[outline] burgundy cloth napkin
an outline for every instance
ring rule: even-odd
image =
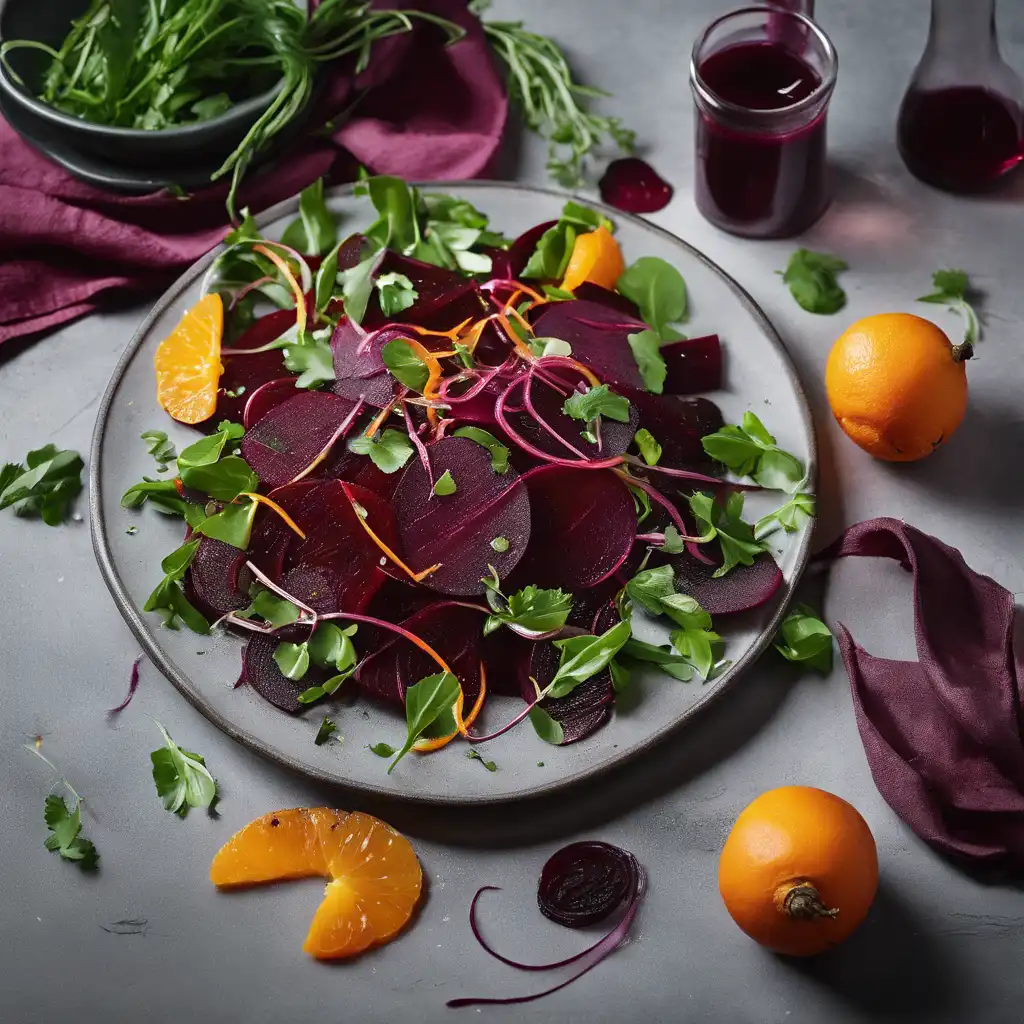
[[[165,192],[133,198],[102,191],[79,181],[32,149],[0,117],[0,341],[53,327],[96,309],[102,295],[116,289],[138,291],[162,288],[179,272],[221,240],[226,229],[225,184],[213,186],[182,200]],[[467,28],[467,38],[447,48],[438,29],[421,24],[411,33],[385,40],[375,47],[372,64],[356,82],[344,68],[332,70],[319,108],[310,124],[322,124],[352,108],[352,115],[330,137],[306,138],[264,173],[254,173],[242,190],[241,201],[255,212],[292,195],[322,175],[333,181],[350,180],[359,162],[378,173],[395,173],[411,179],[470,178],[483,172],[499,147],[508,109],[504,86],[478,20],[468,12],[466,0],[418,0],[414,3],[383,0],[378,6],[416,7],[435,12]]]
[[[897,519],[881,518],[854,525],[819,557],[828,559],[854,555],[897,559],[914,576],[914,616],[918,661],[906,662],[875,657],[858,646],[844,626],[839,629],[839,644],[851,682],[857,723],[875,783],[890,806],[922,839],[943,853],[983,865],[1024,866],[1024,746],[1022,742],[1020,681],[1024,678],[1024,662],[1014,657],[1014,595],[992,580],[971,570],[958,551]]]

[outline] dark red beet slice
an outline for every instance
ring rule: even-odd
[[[391,500],[401,478],[401,471],[387,474],[378,469],[369,457],[352,453],[344,443],[338,443],[323,463],[311,474],[319,479],[337,479],[360,485],[372,491],[387,501]],[[357,424],[352,430],[350,436],[358,436],[359,429]]]
[[[514,468],[499,476],[493,472],[489,450],[466,438],[446,437],[428,447],[435,481],[449,471],[457,486],[456,492],[446,496],[434,496],[428,475],[419,461],[409,463],[396,490],[393,505],[406,561],[417,573],[439,563],[441,567],[423,582],[440,593],[465,596],[485,592],[481,579],[489,573],[488,566],[494,566],[502,579],[511,573],[521,558],[530,536],[530,499]],[[502,536],[509,542],[503,553],[492,548],[491,541]]]
[[[477,319],[483,315],[485,308],[476,283],[457,272],[426,263],[388,250],[377,274],[398,273],[405,275],[419,294],[417,300],[409,309],[402,311],[400,318],[403,322],[415,324],[434,330],[449,330],[468,319]],[[377,302],[376,292],[372,301]]]
[[[310,465],[328,444],[355,407],[353,402],[328,392],[304,392],[273,408],[242,439],[242,454],[265,488],[276,488],[287,484]]]
[[[574,291],[575,299],[599,303],[624,314],[631,319],[640,320],[640,311],[636,304],[624,296],[618,293],[588,281],[584,281]]]
[[[770,600],[779,589],[783,581],[783,575],[770,554],[760,555],[751,566],[737,565],[723,577],[713,578],[719,563],[708,565],[685,553],[663,559],[674,568],[676,586],[679,591],[694,597],[709,614],[714,615],[735,613],[756,608]]]
[[[326,614],[340,610],[339,593],[341,589],[341,582],[337,574],[330,569],[322,566],[306,566],[300,565],[284,574],[281,580],[281,585],[284,590],[313,609],[319,614]]]
[[[586,364],[603,382],[643,389],[643,382],[628,342],[628,335],[648,329],[644,323],[598,302],[580,300],[569,302],[554,302],[545,306],[534,325],[537,337],[552,337],[562,339],[570,344],[574,358]]]
[[[592,587],[609,577],[628,558],[636,533],[636,515],[632,497],[624,483],[609,470],[581,470],[552,465],[534,471],[525,479],[531,507],[533,527],[526,556],[516,573],[517,580],[547,588],[559,587],[572,593]]]
[[[250,602],[241,574],[248,557],[247,553],[223,542],[203,536],[188,572],[193,595],[201,611],[210,618],[215,619],[231,611],[246,607]]]
[[[619,209],[636,214],[655,212],[664,208],[672,199],[673,189],[647,162],[635,157],[626,157],[610,163],[599,183],[600,193],[603,201]]]
[[[719,389],[722,384],[722,350],[717,334],[670,343],[661,348],[661,354],[665,360],[667,373],[663,393],[670,395],[690,395]]]
[[[530,660],[535,642],[525,639],[507,628],[501,627],[483,638],[481,652],[486,667],[488,694],[516,697],[522,696],[522,679],[528,681]],[[532,684],[529,683],[532,701]]]
[[[346,318],[341,319],[332,336],[331,343],[336,379],[331,386],[332,393],[354,402],[362,399],[373,408],[383,409],[391,403],[398,393],[399,384],[389,373],[380,354],[382,347],[390,341],[405,336],[405,332],[395,329],[387,329],[368,335],[360,331]]]
[[[610,844],[599,841],[584,841],[571,844],[557,851],[544,865],[538,887],[538,904],[542,914],[557,923],[572,928],[585,927],[602,921],[634,894],[637,884],[637,863],[632,854]]]
[[[485,613],[447,601],[440,601],[429,605],[400,623],[402,627],[426,642],[441,656],[459,679],[465,698],[467,715],[480,691],[480,651]],[[405,638],[390,633],[387,643],[363,663],[356,677],[359,688],[369,696],[387,703],[404,703],[405,690],[423,678],[440,671],[436,661]]]
[[[262,417],[272,409],[297,395],[296,383],[297,377],[289,376],[270,381],[260,386],[250,393],[244,408],[242,419],[243,426],[248,430],[252,428]]]
[[[278,643],[278,639],[262,635],[252,635],[243,651],[243,679],[262,697],[281,710],[293,714],[305,710],[296,697],[308,688],[327,679],[330,672],[313,665],[301,680],[293,681],[284,676],[274,660],[273,655]]]
[[[578,686],[564,698],[547,698],[541,702],[541,707],[563,727],[563,745],[571,744],[587,737],[610,720],[614,703],[614,689],[610,673],[607,669]],[[549,642],[539,642],[534,645],[527,678],[521,678],[521,695],[526,702],[535,701],[535,690],[530,675],[542,689],[554,677],[559,661],[559,651]]]
[[[639,413],[639,427],[647,429],[662,446],[663,450],[659,465],[677,469],[696,467],[705,473],[713,462],[703,449],[701,438],[720,429],[724,422],[721,412],[715,404],[706,398],[682,399],[672,396],[659,395],[631,388],[619,388]]]
[[[306,492],[290,513],[306,534],[306,540],[295,538],[289,550],[286,563],[287,567],[328,568],[337,578],[337,606],[340,610],[357,612],[361,610],[387,579],[380,566],[383,555],[363,528],[344,488],[367,511],[368,522],[376,534],[393,550],[397,547],[397,537],[391,507],[376,494],[357,485],[344,485],[338,481],[326,481]]]
[[[508,250],[507,275],[492,274],[494,277],[505,276],[515,279],[519,278],[533,254],[542,235],[557,223],[556,221],[549,221],[538,224],[517,237]]]

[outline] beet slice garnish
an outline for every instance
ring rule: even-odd
[[[673,567],[677,591],[693,597],[711,615],[732,614],[756,608],[771,600],[782,585],[783,575],[772,556],[766,553],[757,557],[751,565],[737,565],[723,577],[713,577],[721,561],[702,562],[686,552],[680,555],[666,557],[665,561]]]
[[[568,958],[547,964],[527,964],[505,957],[492,948],[484,938],[478,919],[478,904],[483,892],[501,890],[496,886],[485,886],[479,889],[473,899],[470,910],[470,926],[477,941],[488,954],[503,963],[518,970],[532,972],[553,970],[576,964],[583,964],[565,980],[549,989],[523,996],[500,998],[467,997],[450,1000],[447,1005],[453,1008],[486,1005],[514,1005],[532,1001],[559,991],[591,970],[619,946],[628,933],[646,889],[646,875],[632,854],[603,843],[579,843],[565,849],[572,850],[574,846],[591,848],[592,856],[603,859],[609,857],[609,851],[614,851],[617,859],[624,858],[630,869],[631,886],[619,902],[626,901],[625,909],[618,923],[604,936],[585,950]],[[564,849],[550,859],[545,869],[564,854]]]
[[[405,337],[407,333],[399,329],[387,328],[368,333],[343,316],[332,334],[331,345],[336,378],[330,387],[334,394],[354,402],[362,399],[368,405],[381,410],[388,407],[399,394],[400,386],[397,380],[389,373],[381,355],[381,349],[390,341]]]
[[[638,865],[633,855],[613,845],[599,841],[584,841],[571,844],[556,852],[544,865],[538,888],[538,904],[542,914],[557,923],[573,929],[601,922],[625,902],[636,889]]]
[[[640,320],[640,309],[633,301],[618,293],[589,281],[585,281],[576,287],[573,293],[577,300],[589,301],[604,305],[623,314],[631,319]]]
[[[409,462],[392,500],[405,560],[418,573],[439,565],[423,584],[438,592],[459,597],[484,593],[482,581],[492,565],[502,579],[509,575],[523,556],[531,531],[530,498],[516,471],[510,468],[502,475],[493,472],[489,450],[466,438],[445,437],[428,447],[435,480],[448,472],[457,484],[455,493],[444,496],[435,495],[427,473],[419,462]],[[491,542],[504,537],[508,546],[499,552]]]
[[[242,439],[242,455],[265,487],[275,488],[283,486],[302,474],[335,441],[356,407],[354,402],[327,392],[302,392],[270,410]]]
[[[306,706],[299,703],[298,696],[308,688],[326,680],[329,675],[328,671],[312,665],[301,680],[290,680],[282,673],[273,656],[280,638],[256,634],[250,637],[243,651],[243,674],[245,682],[266,700],[283,711],[294,714],[304,710]]]
[[[248,553],[218,540],[203,536],[188,571],[188,577],[194,602],[207,617],[215,619],[227,613],[244,607],[249,604],[249,598],[242,584],[241,572],[247,559],[251,557]]]
[[[602,200],[610,205],[627,212],[638,214],[656,212],[666,207],[673,197],[673,188],[646,162],[636,157],[626,157],[611,162],[599,182],[599,187]]]
[[[721,389],[723,367],[721,346],[718,335],[709,335],[703,337],[673,342],[663,346],[660,350],[666,365],[666,378],[663,390],[666,395],[691,395],[701,392]]]
[[[246,430],[251,428],[272,409],[300,393],[296,388],[297,377],[289,376],[276,379],[263,384],[250,393],[244,407],[242,422]]]
[[[632,388],[619,388],[621,392],[637,410],[639,427],[648,430],[662,446],[662,453],[658,466],[679,469],[695,468],[706,473],[710,465],[716,465],[705,452],[701,442],[702,438],[719,430],[725,422],[716,404],[705,398],[681,399],[671,395],[658,395]]]

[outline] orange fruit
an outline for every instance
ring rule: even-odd
[[[199,423],[209,418],[215,411],[219,381],[222,370],[220,358],[223,327],[223,304],[219,293],[209,293],[186,312],[172,333],[160,343],[154,359],[159,404],[177,421],[189,424]]]
[[[420,897],[423,879],[420,865],[409,841],[381,820],[367,814],[323,808],[299,808],[269,813],[247,825],[222,847],[211,864],[210,879],[219,888],[234,888],[308,877],[323,877],[329,881],[302,948],[317,959],[343,959],[391,941],[408,922]]]
[[[852,805],[834,795],[812,787],[790,786],[763,793],[741,813],[726,840],[719,862],[719,888],[727,909],[741,929],[762,945],[784,954],[802,956],[818,953],[845,939],[864,919],[877,891],[878,867],[875,842],[865,821]]]
[[[855,443],[875,457],[891,461],[912,461],[925,457],[950,438],[965,414],[968,392],[965,364],[971,353],[970,345],[953,346],[946,334],[934,324],[913,314],[893,313],[868,317],[855,322],[837,339],[827,360],[826,385],[830,406],[841,428]]]
[[[579,235],[576,239],[561,286],[565,290],[572,291],[585,281],[610,289],[614,288],[625,267],[620,247],[606,227],[602,226],[593,231]]]

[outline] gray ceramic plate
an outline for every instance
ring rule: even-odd
[[[260,753],[312,778],[403,799],[446,804],[505,802],[556,790],[636,758],[732,686],[768,645],[808,556],[811,531],[777,537],[775,545],[786,583],[774,602],[756,611],[715,621],[726,640],[731,667],[712,682],[684,684],[656,674],[638,680],[632,698],[621,702],[611,722],[585,741],[559,749],[543,743],[527,723],[485,746],[484,754],[500,766],[494,774],[466,758],[467,747],[460,742],[430,756],[408,756],[389,777],[386,763],[366,748],[382,740],[400,747],[405,727],[394,713],[363,702],[333,708],[343,742],[317,747],[312,741],[324,707],[293,718],[277,710],[248,689],[232,689],[240,668],[239,639],[228,635],[205,637],[167,630],[140,609],[159,576],[159,560],[181,542],[181,523],[148,510],[129,512],[118,507],[123,491],[155,468],[138,435],[151,427],[166,430],[180,448],[196,438],[192,431],[169,420],[156,403],[152,359],[158,343],[199,298],[201,276],[213,258],[211,252],[167,291],[126,349],[104,397],[96,425],[91,458],[91,518],[94,543],[102,573],[124,617],[148,655],[192,704],[226,733]],[[724,272],[684,242],[642,220],[610,209],[627,262],[643,255],[660,256],[676,265],[686,278],[691,296],[690,334],[720,333],[727,354],[725,390],[716,395],[727,421],[736,422],[747,408],[757,412],[782,445],[806,461],[814,489],[815,447],[811,416],[797,377],[776,331],[750,297]],[[493,226],[511,236],[559,214],[565,195],[501,182],[436,183],[429,187],[462,195],[491,216]],[[347,232],[367,226],[372,219],[369,204],[344,188],[333,191],[331,201]],[[268,235],[277,237],[298,212],[296,199],[275,206],[260,219]],[[521,703],[497,697],[487,707],[484,728],[504,722]],[[748,511],[755,517],[779,505],[778,493],[748,497]]]

